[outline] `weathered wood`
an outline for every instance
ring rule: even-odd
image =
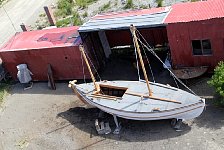
[[[55,26],[56,25],[56,21],[52,10],[50,7],[46,6],[44,6],[44,9],[48,19],[51,26]]]
[[[147,98],[150,98],[151,99],[163,101],[176,103],[180,104],[182,103],[175,100],[172,100],[163,98],[159,98],[152,96],[147,95],[139,93],[129,92],[125,92],[125,94],[136,96]]]
[[[134,39],[134,43],[136,47],[139,57],[143,72],[144,76],[147,86],[149,92],[149,96],[152,96],[152,92],[150,88],[149,82],[145,68],[141,53],[137,38],[136,33],[136,29],[132,24],[130,27],[130,30],[132,34]]]
[[[149,95],[138,93],[126,91],[124,94],[126,94],[136,96],[147,98],[149,98]]]
[[[107,97],[120,99],[122,98],[120,97],[108,95],[98,94],[91,94],[94,95],[98,96]]]
[[[47,73],[48,79],[48,84],[52,90],[56,90],[56,87],[54,79],[53,74],[52,68],[50,64],[48,64],[48,69]]]
[[[118,99],[116,98],[106,96],[98,95],[87,95],[90,97],[99,98],[108,100],[112,100],[116,101]]]
[[[155,100],[156,100],[169,102],[178,103],[176,104],[181,104],[181,102],[174,100],[167,99],[163,98],[159,98],[151,96],[148,97]]]
[[[96,91],[99,91],[99,87],[96,83],[96,82],[95,78],[93,74],[90,66],[87,58],[85,54],[83,45],[80,45],[79,48],[83,56],[89,71],[91,76],[92,81],[93,81],[95,88]]]

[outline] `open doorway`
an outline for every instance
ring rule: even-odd
[[[96,44],[92,45],[99,45],[101,50],[97,50],[100,48],[95,47],[95,50],[101,52],[101,56],[104,55],[104,59],[98,58],[99,63],[104,64],[104,65],[100,67],[100,75],[103,80],[139,80],[139,74],[141,79],[144,79],[140,63],[136,61],[136,54],[135,49],[133,44],[133,40],[129,28],[124,30],[108,30],[104,31],[104,36],[102,40],[99,33],[94,35],[92,42]],[[144,38],[150,45],[161,59],[162,61],[166,61],[165,60],[169,51],[169,47],[167,35],[166,27],[158,27],[143,29],[139,29],[139,31]],[[163,66],[155,56],[148,51],[139,43],[142,53],[144,62],[147,72],[150,81],[154,82],[154,81],[165,84],[171,84],[172,86],[173,81],[172,76],[169,80],[169,74],[163,67]],[[143,41],[143,37],[139,37],[142,41]],[[138,73],[137,66],[139,66],[139,71]],[[97,44],[96,42],[101,42]]]

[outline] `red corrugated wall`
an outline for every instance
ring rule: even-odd
[[[83,69],[82,65],[80,52],[78,46],[71,46],[69,47],[48,48],[44,49],[29,50],[13,51],[9,51],[1,52],[0,55],[5,65],[4,66],[10,73],[13,77],[15,79],[17,79],[17,71],[16,66],[19,64],[24,63],[28,64],[28,67],[34,75],[32,76],[33,80],[40,81],[46,81],[47,79],[47,66],[49,62],[52,65],[53,73],[56,80],[78,79],[83,79]],[[85,62],[84,61],[85,68],[85,72],[86,78],[90,78],[90,76],[87,69],[86,68]]]
[[[224,60],[224,18],[217,18],[219,19],[214,19],[194,22],[182,23],[168,24],[167,29],[167,33],[171,51],[172,61],[174,67],[183,66],[201,66],[205,65],[205,66],[209,65],[211,70],[212,69],[217,65],[219,61]],[[191,42],[191,40],[199,40],[202,39],[210,39],[213,53],[211,56],[194,56],[193,53]]]

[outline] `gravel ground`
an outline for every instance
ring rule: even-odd
[[[33,88],[24,92],[22,88],[19,84],[13,86],[11,93],[6,99],[0,114],[0,149],[6,150],[23,149],[34,150],[32,149],[42,150],[55,149],[53,150],[69,149],[73,150],[78,149],[150,149],[154,150],[165,149],[179,149],[186,150],[190,149],[199,150],[219,150],[224,149],[223,141],[224,133],[224,109],[215,107],[210,104],[212,97],[214,93],[213,89],[207,87],[206,79],[197,84],[190,87],[200,95],[208,97],[207,102],[208,105],[205,112],[198,118],[187,122],[183,124],[181,132],[177,132],[170,128],[169,120],[153,121],[135,121],[120,119],[123,127],[120,135],[115,135],[111,134],[107,135],[98,135],[95,130],[94,121],[98,114],[98,110],[94,108],[90,108],[82,104],[67,86],[67,83],[58,83],[56,91],[48,90],[46,83],[35,83]],[[113,130],[115,126],[111,117],[109,117],[110,125]]]

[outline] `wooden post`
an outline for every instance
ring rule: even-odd
[[[149,92],[149,96],[152,96],[152,91],[151,91],[147,75],[144,64],[141,53],[137,38],[136,33],[136,29],[132,24],[130,27],[130,30],[132,34],[134,39],[134,43],[136,47],[139,57],[143,72],[145,80],[146,80],[147,87]]]
[[[20,26],[23,31],[23,32],[30,31],[30,30],[23,22]]]
[[[44,9],[49,21],[50,25],[51,26],[55,26],[56,25],[56,21],[52,11],[51,8],[47,7],[49,6],[44,6]]]
[[[98,90],[99,89],[99,85],[96,84],[96,82],[95,78],[93,74],[90,66],[87,58],[85,54],[83,45],[79,45],[79,48],[83,56],[87,66],[90,74],[95,87],[95,90]]]

